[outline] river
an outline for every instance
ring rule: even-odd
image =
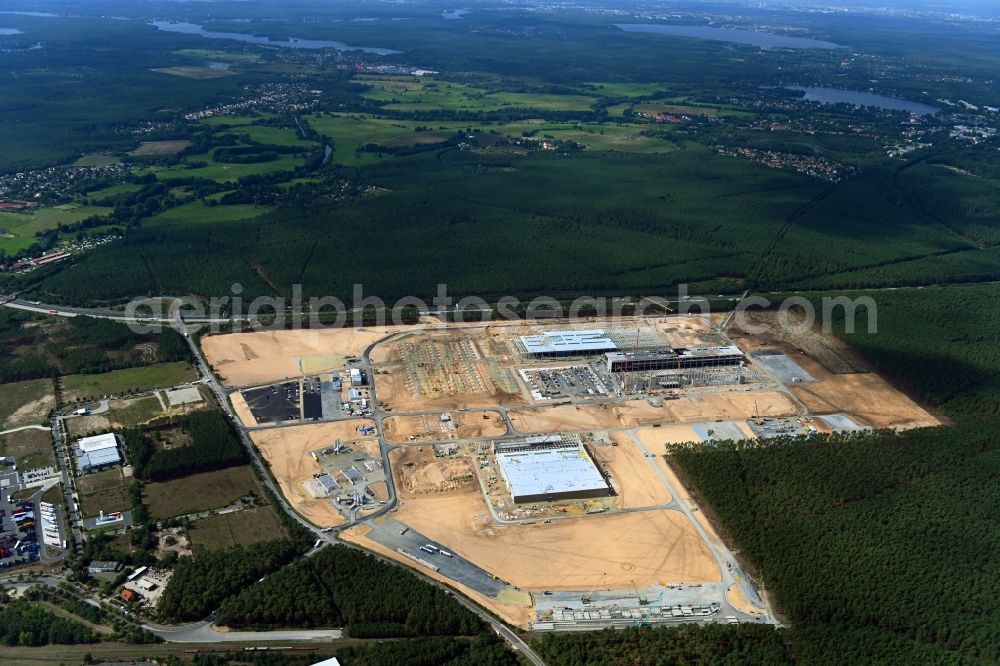
[[[151,24],[158,29],[169,32],[198,35],[211,39],[229,39],[243,42],[287,48],[306,49],[320,49],[329,48],[341,51],[360,51],[376,55],[388,55],[402,53],[396,50],[374,47],[357,46],[334,40],[318,40],[293,37],[286,40],[275,40],[265,37],[243,33],[208,31],[198,24],[179,22],[156,21]]]
[[[625,32],[653,33],[662,35],[688,37],[756,46],[765,49],[779,48],[800,49],[830,49],[843,48],[843,46],[831,42],[808,38],[787,36],[764,32],[719,27],[670,24],[627,24],[612,24]]]

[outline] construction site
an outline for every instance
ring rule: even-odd
[[[251,335],[208,337],[204,352],[230,386],[232,402],[292,508],[320,527],[344,526],[340,536],[445,582],[514,624],[544,630],[684,622],[774,622],[769,607],[668,466],[670,444],[764,438],[933,425],[938,421],[826,336],[807,332],[796,337],[779,321],[770,333],[751,335],[723,328],[723,318],[693,316],[647,318],[613,322],[510,322],[470,325],[431,325],[310,334],[294,331]],[[298,419],[316,423],[288,427],[298,408]],[[278,354],[269,367],[261,353]]]

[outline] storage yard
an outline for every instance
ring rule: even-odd
[[[233,390],[231,400],[291,506],[319,527],[349,524],[342,536],[448,583],[516,624],[544,629],[692,621],[758,621],[771,613],[668,466],[665,448],[673,443],[761,438],[937,423],[935,418],[880,378],[845,357],[843,349],[823,352],[823,337],[807,336],[808,347],[834,363],[831,369],[784,337],[728,335],[706,317],[663,317],[604,327],[596,319],[576,324],[511,323],[416,326],[400,330],[287,331],[206,338],[206,353]]]

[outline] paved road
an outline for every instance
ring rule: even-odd
[[[39,425],[28,425],[0,431],[0,435],[4,435],[21,431],[32,429],[47,431],[49,428],[45,426]]]
[[[180,643],[202,643],[268,641],[328,641],[344,637],[340,629],[313,630],[281,630],[261,632],[245,632],[241,631],[221,632],[213,630],[209,619],[196,623],[178,626],[168,626],[145,623],[142,626],[166,641]]]

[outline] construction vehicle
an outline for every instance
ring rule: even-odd
[[[606,578],[606,573],[603,573],[601,578],[597,581],[588,593],[581,597],[581,603],[586,604],[590,604],[593,596],[597,589]]]
[[[757,401],[754,401],[755,412],[754,417],[754,423],[758,426],[762,426],[764,423],[764,419],[760,415],[758,406]]]
[[[640,593],[637,587],[634,578],[631,583],[633,594],[637,599],[639,604],[643,606],[648,605],[649,602],[648,599],[641,594]]]

